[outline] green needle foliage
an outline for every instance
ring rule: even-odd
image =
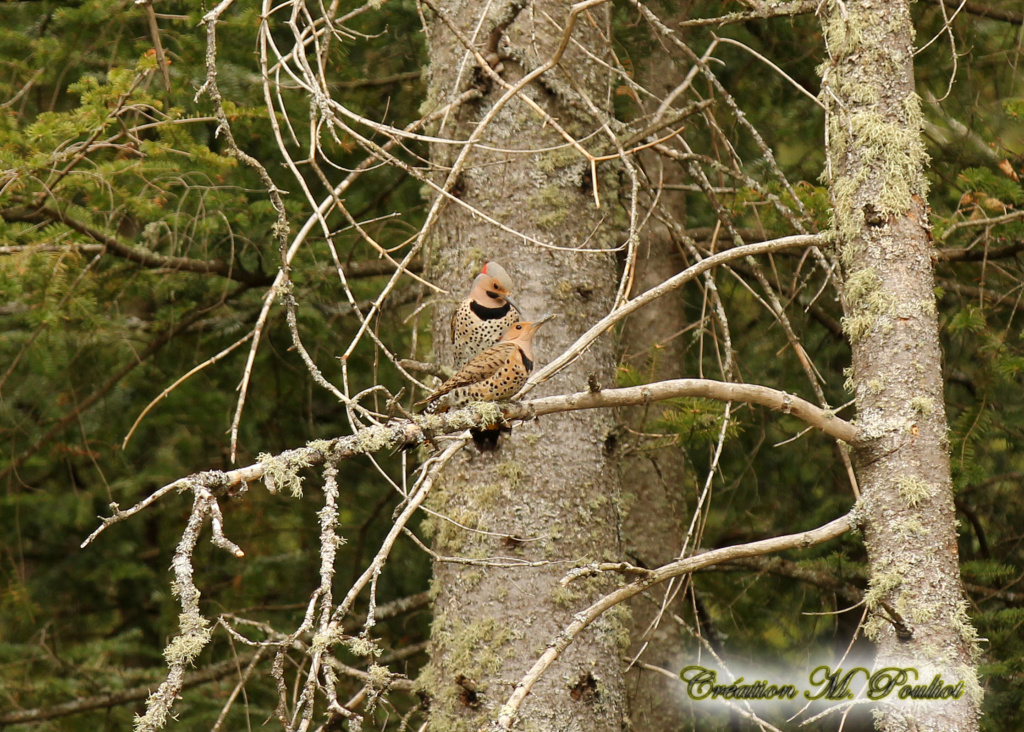
[[[230,154],[209,96],[195,95],[206,79],[203,7],[196,3],[166,2],[157,7],[164,63],[159,63],[144,6],[100,0],[82,3],[4,3],[0,8],[0,179],[0,536],[0,710],[34,709],[157,684],[166,673],[162,649],[177,626],[177,606],[169,587],[169,566],[190,505],[172,500],[111,529],[85,551],[78,547],[114,502],[126,508],[166,483],[195,471],[230,467],[226,445],[248,343],[176,387],[150,411],[122,450],[122,441],[147,404],[186,372],[235,343],[252,327],[281,258],[274,232],[277,215],[259,175]],[[301,502],[255,490],[225,504],[230,536],[247,551],[243,562],[202,544],[195,555],[206,614],[243,610],[278,627],[297,627],[317,578],[316,488]],[[344,410],[307,380],[278,307],[271,314],[256,362],[240,436],[239,462],[346,431]],[[219,24],[218,82],[232,131],[242,150],[261,161],[280,189],[292,184],[271,128],[253,52],[258,6],[232,7]],[[293,263],[304,344],[334,383],[342,381],[337,349],[356,330],[331,273],[327,250],[316,239]],[[387,530],[382,521],[401,500],[365,461],[342,465],[341,533],[350,539],[339,551],[339,581],[362,569]],[[397,48],[375,38],[345,62],[351,79],[365,78],[366,69],[404,75],[399,88],[416,89],[422,60],[416,47]],[[390,206],[418,207],[418,190],[384,170],[347,200],[362,219],[386,215]],[[406,571],[380,580],[378,603],[425,590],[427,562],[419,550],[401,545],[395,555]],[[212,726],[238,674],[233,664],[213,680],[218,693],[191,693],[176,711],[192,724]],[[146,699],[144,694],[128,703],[39,724],[38,728],[125,728]],[[355,389],[394,377],[365,349],[348,361]],[[197,667],[234,657],[243,668],[251,651],[220,638],[200,658]],[[249,719],[272,717],[277,693],[268,685],[248,693]],[[352,91],[348,103],[371,117],[387,106],[378,89]],[[379,324],[409,341],[401,306],[384,312]],[[366,259],[366,248],[354,234],[341,238],[343,261]],[[301,222],[309,213],[300,196],[285,196],[289,222]],[[426,632],[423,613],[404,616],[399,636]],[[374,297],[380,288],[373,279],[352,281],[356,298]],[[412,118],[418,102],[408,93],[390,114]],[[409,7],[392,17],[395,34],[414,18]],[[385,227],[380,239],[396,244],[406,232]],[[309,130],[294,126],[300,148]],[[227,728],[244,724],[241,710]]]

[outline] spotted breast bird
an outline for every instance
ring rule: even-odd
[[[500,341],[509,328],[521,320],[521,312],[511,297],[512,281],[505,269],[495,262],[488,262],[474,280],[469,296],[460,304],[451,319],[451,341],[453,345],[454,364],[457,369]]]
[[[550,315],[534,322],[518,322],[508,328],[498,342],[472,358],[451,378],[446,381],[430,396],[415,406],[424,406],[427,413],[442,413],[475,401],[498,401],[510,398],[525,384],[534,364],[532,344],[533,338],[539,328],[555,316]]]

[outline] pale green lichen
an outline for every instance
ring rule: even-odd
[[[502,412],[500,406],[494,402],[475,402],[471,404],[485,424],[496,424],[501,422],[503,418]]]
[[[449,520],[442,518],[432,519],[430,528],[437,551],[443,550],[447,553],[458,553],[463,552],[467,541],[466,529],[472,530],[478,528],[481,518],[479,512],[467,507],[453,506],[448,506],[444,513]]]
[[[834,57],[846,55],[859,48],[862,44],[860,31],[857,25],[850,23],[848,15],[834,9],[824,15],[826,21],[823,25],[823,32],[830,54]]]
[[[843,317],[841,323],[843,332],[847,337],[851,344],[855,344],[868,334],[872,329],[875,323],[876,317],[868,313],[862,313],[862,314]]]
[[[418,418],[424,429],[433,430],[439,430],[443,428],[446,422],[450,428],[457,430],[470,428],[482,424],[492,425],[501,423],[503,419],[501,407],[497,402],[473,401],[464,407],[446,414],[446,420],[428,415],[424,415]]]
[[[834,225],[847,241],[859,234],[865,225],[865,208],[869,203],[878,215],[902,214],[909,210],[914,195],[925,196],[927,183],[923,174],[927,158],[921,136],[923,117],[919,98],[886,82],[904,76],[911,60],[907,44],[899,42],[894,45],[892,38],[903,36],[908,28],[906,17],[898,12],[883,17],[830,0],[827,12],[823,13],[823,30],[830,59],[817,68],[823,79],[821,98],[833,110],[828,125],[832,171],[836,178],[832,183]]]
[[[507,496],[508,492],[503,489],[502,485],[495,483],[486,483],[484,484],[474,485],[471,489],[475,504],[482,507],[489,507],[498,504],[499,500]]]
[[[514,650],[510,647],[506,648],[513,640],[521,637],[521,633],[514,630],[507,624],[492,618],[486,618],[470,622],[460,627],[454,628],[447,625],[439,629],[435,626],[434,638],[439,646],[448,649],[448,665],[467,677],[477,679],[487,674],[493,674],[501,670],[506,659]]]
[[[610,503],[611,499],[605,494],[599,491],[590,491],[591,498],[587,502],[587,507],[591,513],[598,513]]]
[[[559,585],[552,591],[552,599],[554,603],[560,607],[567,608],[575,606],[580,600],[581,596],[579,592],[569,587],[564,587]]]
[[[858,111],[849,116],[852,142],[870,158],[867,162],[882,166],[882,188],[878,195],[879,213],[904,213],[909,205],[912,188],[924,179],[921,173],[926,157],[920,137],[920,125],[907,122],[894,123],[890,118],[874,111]],[[920,107],[915,103],[908,106],[914,113],[914,117],[920,120]]]
[[[334,441],[330,440],[319,439],[317,440],[313,440],[306,443],[307,448],[325,455],[330,452]]]
[[[293,451],[280,456],[275,456],[265,453],[260,453],[257,459],[263,469],[263,480],[269,492],[277,493],[286,488],[292,496],[298,498],[302,496],[302,477],[298,474],[300,470],[312,464],[309,455],[302,451]]]
[[[854,379],[854,370],[852,366],[843,368],[843,376],[845,377],[844,388],[846,391],[851,393],[855,391],[856,383]]]
[[[485,576],[484,571],[477,569],[465,570],[460,574],[459,584],[460,591],[464,592],[469,591],[478,586]],[[479,558],[486,556],[486,552],[477,552],[482,555]]]
[[[923,416],[928,416],[935,412],[935,403],[931,398],[924,396],[917,396],[912,398],[910,404],[912,409],[919,414]]]
[[[542,228],[551,231],[558,229],[565,221],[568,218],[569,212],[567,208],[553,211],[537,216],[535,219],[536,224]]]
[[[356,449],[363,454],[372,454],[390,446],[391,442],[390,436],[384,429],[377,427],[370,427],[358,432],[355,439],[356,445]]]
[[[847,309],[852,313],[842,318],[842,329],[852,344],[857,342],[877,327],[881,333],[888,333],[892,328],[891,317],[897,308],[897,302],[894,296],[880,289],[877,274],[871,269],[865,269],[849,275],[845,287],[845,296],[847,303]]]
[[[875,270],[871,268],[865,268],[848,275],[844,285],[844,296],[849,309],[860,307],[869,295],[878,289],[879,283],[879,278]]]
[[[359,636],[344,641],[344,645],[355,655],[365,657],[377,657],[382,654],[382,650],[374,641],[371,637],[364,633]],[[325,642],[331,639],[321,639]]]
[[[960,599],[955,610],[950,614],[949,623],[968,647],[972,660],[976,661],[982,656],[982,651],[979,637],[976,629],[971,622],[967,609],[967,604],[965,600]]]
[[[969,666],[964,665],[959,668],[959,679],[964,682],[964,689],[966,695],[976,707],[980,707],[984,698],[984,692],[977,675],[976,670]]]
[[[573,202],[566,190],[556,185],[545,185],[528,199],[528,203],[533,210],[544,212],[535,215],[534,219],[537,224],[543,228],[550,230],[558,228],[568,217],[573,209]]]
[[[891,316],[895,314],[898,302],[892,294],[879,289],[872,292],[867,295],[867,308],[880,317],[885,316]]]
[[[888,626],[887,622],[877,615],[873,615],[864,623],[863,630],[864,637],[868,640],[874,642],[876,641],[881,630]]]
[[[209,620],[197,614],[183,613],[179,615],[180,631],[165,648],[163,655],[168,664],[179,665],[192,664],[209,642],[212,634]]]
[[[903,576],[898,572],[890,571],[878,574],[872,577],[869,582],[869,588],[864,597],[865,604],[872,609],[877,609],[881,600],[893,590],[902,584]]]
[[[921,112],[916,101],[903,106],[914,111],[915,117],[897,121],[872,109],[855,111],[830,127],[833,137],[834,158],[838,159],[849,151],[854,151],[858,160],[851,166],[855,172],[836,180],[833,185],[836,219],[840,233],[849,238],[857,236],[864,227],[865,217],[859,203],[871,203],[878,215],[900,215],[909,210],[914,193],[924,197],[926,182],[922,172],[927,159],[920,136]]]
[[[927,529],[917,517],[906,517],[898,519],[894,522],[893,527],[895,531],[905,537],[919,536],[927,533]]]
[[[333,646],[346,640],[345,639],[343,633],[338,629],[315,633],[310,642],[310,649],[316,652],[325,652]],[[362,656],[367,654],[358,654]]]
[[[909,603],[905,610],[909,616],[913,623],[922,625],[932,623],[939,615],[939,608],[935,605],[928,605],[915,602],[916,603]]]
[[[559,299],[568,299],[574,295],[576,291],[576,285],[572,282],[566,279],[561,279],[555,284],[554,292]]]
[[[522,484],[522,479],[526,472],[523,464],[515,461],[507,460],[498,465],[496,469],[498,473],[507,479],[508,483],[508,488],[513,492],[518,491]]]
[[[536,168],[542,172],[550,174],[559,169],[570,167],[584,162],[582,156],[573,147],[567,147],[551,151],[537,156],[536,161]]]
[[[894,485],[902,498],[912,507],[916,507],[921,503],[930,498],[933,494],[933,488],[929,483],[918,477],[907,475],[899,475],[894,481]]]
[[[422,414],[417,416],[416,421],[425,431],[436,431],[441,430],[444,426],[444,419],[441,415],[431,414]]]
[[[607,640],[621,653],[628,649],[632,641],[632,612],[626,603],[618,603],[603,614],[595,624],[595,630],[599,637]]]
[[[387,667],[374,663],[367,668],[369,686],[374,689],[379,691],[387,688],[391,681],[392,675]]]

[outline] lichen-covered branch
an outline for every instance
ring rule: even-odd
[[[287,490],[297,495],[301,492],[301,469],[333,460],[349,459],[356,456],[415,446],[442,436],[482,426],[515,420],[528,420],[551,414],[581,410],[641,405],[682,397],[702,397],[721,401],[757,404],[797,418],[824,433],[850,444],[857,444],[860,439],[857,427],[830,412],[791,394],[765,386],[700,379],[678,379],[638,386],[575,393],[506,404],[479,402],[462,409],[439,415],[421,415],[411,419],[394,419],[385,424],[371,426],[352,436],[312,442],[305,447],[286,451],[276,456],[264,455],[258,463],[231,471],[210,471],[183,478],[164,486],[132,508],[122,511],[115,506],[115,512],[81,544],[84,549],[108,526],[129,518],[171,491],[193,484],[207,486],[218,495],[245,483],[262,479],[271,491]]]
[[[179,633],[171,641],[163,653],[170,669],[167,678],[147,700],[145,714],[135,718],[135,732],[155,732],[166,725],[172,707],[184,684],[186,668],[190,667],[211,638],[210,621],[201,614],[199,607],[200,593],[193,580],[192,556],[203,526],[210,515],[212,502],[207,493],[195,491],[193,509],[172,561],[175,579],[172,585],[172,593],[179,598],[181,609],[179,616]]]

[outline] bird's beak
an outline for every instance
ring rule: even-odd
[[[540,326],[556,317],[556,314],[549,314],[534,322],[533,327],[534,332],[541,327]]]
[[[508,294],[502,294],[503,299],[511,305],[520,315],[522,317],[523,310],[519,306]]]

